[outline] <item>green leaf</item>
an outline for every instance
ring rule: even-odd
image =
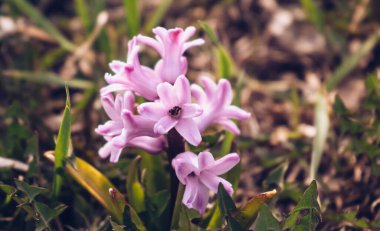
[[[137,0],[124,0],[124,7],[126,15],[126,18],[128,26],[128,32],[129,38],[131,38],[136,35],[138,34],[140,27],[140,13]]]
[[[68,87],[66,87],[66,104],[65,109],[63,113],[63,117],[59,131],[56,145],[55,150],[55,159],[54,174],[53,191],[53,195],[56,199],[58,197],[62,186],[63,178],[63,169],[65,166],[67,157],[69,156],[70,143],[71,131],[71,126],[70,103],[70,97]]]
[[[85,80],[81,80],[77,79],[75,80],[71,80],[67,82],[65,81],[59,76],[54,73],[50,72],[32,72],[28,71],[10,70],[5,70],[0,72],[2,76],[11,78],[15,79],[31,81],[32,82],[42,84],[51,84],[61,86],[66,86],[66,85],[71,88],[84,89],[94,88],[94,84],[92,82]]]
[[[324,30],[323,29],[324,24],[323,15],[321,9],[315,4],[314,0],[300,0],[301,5],[306,14],[309,21],[320,31]]]
[[[313,143],[312,158],[310,168],[310,175],[311,179],[315,179],[323,152],[326,144],[330,123],[328,112],[328,100],[326,95],[320,94],[317,101],[315,106],[314,117],[314,122],[316,129],[316,134],[314,138]]]
[[[151,33],[151,30],[155,27],[161,22],[163,17],[164,17],[171,5],[173,0],[162,0],[160,4],[155,10],[153,14],[149,17],[147,22],[145,23],[143,31],[144,31],[144,35],[145,34]]]
[[[288,168],[289,162],[287,161],[278,166],[270,172],[268,176],[263,182],[264,187],[267,191],[270,188],[279,187],[283,187],[284,174]]]
[[[186,206],[181,203],[179,205],[181,209],[179,216],[179,224],[177,228],[174,230],[182,230],[195,231],[199,230],[199,227],[192,222],[193,219],[201,217],[200,216],[200,215],[196,210],[187,208]],[[173,231],[173,229],[175,227],[171,227]]]
[[[185,187],[183,184],[179,183],[177,194],[175,202],[174,209],[171,222],[170,229],[171,230],[176,230],[180,228],[182,226],[184,226],[184,224],[181,224],[181,217],[182,219],[181,215],[183,211],[182,206],[182,200],[185,189]]]
[[[296,207],[291,211],[290,215],[285,222],[284,229],[299,230],[315,230],[316,227],[321,219],[321,212],[319,204],[317,200],[318,196],[316,180],[313,180],[309,187],[305,191],[302,197]]]
[[[158,192],[169,189],[168,180],[168,176],[165,167],[162,160],[162,156],[160,155],[154,155],[141,151],[137,152],[142,156],[141,166],[145,171],[143,182],[146,189],[146,193],[150,196],[152,197],[153,196]]]
[[[68,207],[64,205],[60,205],[53,209],[50,208],[45,204],[35,201],[34,200],[33,205],[37,213],[39,214],[37,224],[36,230],[41,231],[46,229],[47,228],[51,229],[50,228],[49,224],[51,220],[60,215],[60,214]]]
[[[33,186],[30,185],[25,182],[17,180],[15,180],[15,183],[18,189],[25,193],[30,203],[34,200],[35,197],[41,194],[45,194],[49,192],[49,190],[45,188]]]
[[[333,109],[334,109],[334,113],[340,116],[348,115],[351,114],[349,110],[348,110],[344,104],[344,103],[339,96],[340,95],[336,95],[334,102]]]
[[[17,193],[17,188],[14,187],[10,185],[6,185],[2,184],[0,185],[0,189],[8,195],[11,195],[15,193],[16,191]]]
[[[378,42],[380,38],[380,30],[377,30],[369,37],[367,39],[363,44],[355,53],[348,56],[344,59],[342,63],[333,73],[333,74],[331,78],[327,83],[327,87],[328,91],[331,91],[356,67],[360,60],[372,50]]]
[[[263,204],[260,209],[259,214],[256,223],[255,231],[278,231],[280,230],[280,226],[279,222],[273,215],[269,208],[266,204]]]
[[[142,221],[135,210],[128,204],[126,204],[126,207],[124,211],[123,217],[124,223],[126,226],[127,230],[133,230],[146,231],[146,229]]]
[[[208,37],[214,45],[216,45],[220,43],[220,42],[218,38],[218,37],[212,28],[205,22],[201,20],[198,21],[199,24],[205,32],[206,33]]]
[[[79,17],[81,20],[83,25],[86,32],[89,32],[91,27],[91,23],[90,14],[88,8],[88,3],[85,1],[87,0],[75,0],[74,3],[76,13]]]
[[[127,178],[126,186],[127,192],[128,200],[131,206],[139,213],[146,210],[145,203],[145,191],[139,179],[139,167],[141,159],[141,156],[137,156],[132,162],[129,167]]]
[[[276,190],[266,192],[262,193],[255,196],[251,199],[239,209],[239,213],[235,216],[235,219],[243,226],[241,227],[247,228],[251,227],[257,216],[260,209],[262,205],[272,198],[277,194]]]
[[[228,194],[224,187],[221,183],[219,183],[217,197],[218,206],[220,211],[223,218],[225,218],[228,216],[230,216],[238,211],[232,199]]]
[[[20,11],[26,15],[33,21],[43,29],[50,35],[55,38],[58,43],[64,48],[68,50],[73,51],[75,50],[75,45],[65,38],[55,27],[51,22],[51,21],[43,16],[40,12],[40,11],[27,1],[23,0],[12,0],[14,1],[9,1],[9,3],[17,7]]]
[[[124,197],[115,187],[104,175],[91,165],[85,161],[77,157],[73,161],[76,167],[71,164],[66,164],[65,169],[67,173],[71,176],[97,200],[108,210],[116,221],[120,223],[123,221],[122,217],[125,205]],[[43,155],[53,162],[55,161],[54,152],[47,152]],[[113,191],[110,194],[110,188]]]
[[[234,72],[234,64],[230,55],[228,51],[220,44],[217,47],[216,45],[215,51],[217,63],[216,62],[217,72],[217,76],[221,78],[223,78],[230,79],[232,76]]]

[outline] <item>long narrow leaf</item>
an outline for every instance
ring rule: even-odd
[[[44,17],[40,12],[40,11],[27,1],[23,0],[13,0],[8,2],[14,5],[21,11],[25,14],[33,21],[53,37],[54,37],[61,46],[66,49],[72,51],[75,49],[75,45],[65,38],[55,27],[50,21],[50,20]]]
[[[124,0],[124,5],[126,16],[128,27],[128,33],[130,38],[138,34],[140,26],[140,12],[138,6],[138,1],[136,0]]]
[[[16,79],[25,80],[41,84],[52,84],[61,86],[65,86],[66,85],[71,88],[86,89],[92,88],[95,86],[92,82],[84,80],[73,80],[66,82],[59,76],[51,72],[31,72],[27,71],[11,70],[5,70],[1,72],[0,73],[1,75],[5,77]]]
[[[54,172],[53,193],[53,197],[58,198],[62,185],[63,179],[63,169],[65,165],[66,160],[69,154],[70,147],[71,127],[70,103],[70,97],[68,87],[66,87],[66,94],[67,94],[65,110],[64,110],[62,122],[59,131],[55,151],[56,154]]]
[[[317,102],[315,106],[315,115],[314,121],[316,129],[316,134],[313,142],[312,159],[310,169],[310,176],[312,180],[315,179],[320,162],[325,146],[327,139],[329,128],[328,104],[326,96],[320,94]]]
[[[109,180],[109,179],[91,165],[85,161],[77,157],[72,161],[75,163],[75,167],[69,163],[65,167],[65,171],[71,176],[84,188],[97,200],[106,208],[119,223],[121,223],[123,219],[122,218],[123,211],[125,206],[125,202],[122,195]],[[48,158],[50,161],[55,162],[55,157],[54,152],[45,152],[44,156]],[[113,197],[111,197],[110,189],[111,189]]]
[[[372,50],[378,42],[380,38],[380,30],[378,30],[371,35],[355,53],[345,58],[342,63],[334,72],[331,78],[327,83],[327,89],[330,91],[334,89],[352,70],[356,67],[360,60]]]
[[[145,193],[144,189],[139,180],[139,167],[141,159],[141,156],[137,156],[128,167],[129,168],[128,173],[126,185],[129,205],[130,204],[138,213],[144,211],[145,211],[146,207],[145,206]]]
[[[153,28],[159,24],[166,13],[170,7],[173,0],[162,0],[160,4],[156,9],[152,15],[153,16],[150,16],[148,21],[145,23],[143,31],[146,34],[150,33],[152,29]]]

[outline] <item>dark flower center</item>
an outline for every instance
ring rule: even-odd
[[[175,118],[179,118],[181,115],[182,108],[178,106],[177,106],[173,107],[173,108],[169,110],[168,114],[172,117]]]
[[[192,171],[189,175],[188,173],[188,177],[195,177],[197,175],[193,172]]]

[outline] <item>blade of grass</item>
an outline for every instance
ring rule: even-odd
[[[58,198],[62,186],[63,178],[63,169],[65,166],[67,158],[69,154],[70,145],[71,127],[70,104],[70,97],[68,88],[66,85],[66,96],[67,94],[66,102],[65,111],[64,109],[63,117],[59,131],[56,145],[55,150],[56,156],[55,160],[54,173],[54,177],[52,193],[54,198]]]
[[[320,94],[315,106],[314,122],[316,129],[316,136],[314,137],[312,155],[312,159],[310,169],[310,176],[311,180],[314,180],[317,174],[318,169],[327,139],[329,128],[328,104],[326,95]]]
[[[75,50],[75,45],[65,38],[55,26],[51,23],[49,19],[45,18],[40,12],[40,11],[27,1],[23,0],[14,0],[8,2],[13,5],[19,9],[20,11],[26,15],[49,34],[56,39],[57,42],[64,48],[68,50],[73,51]]]
[[[306,14],[309,21],[320,31],[324,30],[323,29],[324,21],[322,12],[320,9],[313,0],[300,0],[301,5]]]
[[[151,33],[152,29],[158,25],[169,9],[171,5],[173,0],[162,0],[160,4],[156,9],[149,19],[144,25],[143,30],[144,34],[148,34]]]
[[[74,3],[76,13],[80,18],[87,34],[90,30],[91,26],[90,14],[88,10],[88,6],[86,0],[75,0]]]
[[[67,84],[68,87],[72,88],[83,89],[87,89],[92,88],[95,86],[92,82],[84,80],[78,80],[80,79],[73,80],[66,82],[58,75],[54,73],[50,72],[32,72],[28,71],[10,70],[6,70],[1,72],[0,73],[2,76],[16,79],[25,80],[37,83],[44,84],[52,84],[61,86],[65,86]]]
[[[128,28],[128,32],[129,38],[131,38],[136,35],[138,34],[140,27],[140,12],[138,6],[138,1],[136,0],[123,0],[125,9],[126,17]]]
[[[91,165],[85,161],[77,157],[72,161],[75,163],[75,167],[71,164],[66,164],[65,169],[70,176],[71,176],[97,200],[106,208],[119,223],[121,223],[123,219],[123,212],[125,203],[123,195],[118,191],[108,178]],[[53,151],[44,152],[44,156],[50,160],[50,161],[55,162],[55,156]],[[112,189],[113,199],[110,195],[110,189]]]
[[[339,83],[356,67],[360,60],[372,50],[378,42],[380,38],[380,30],[378,30],[372,34],[355,53],[345,58],[342,63],[334,72],[331,78],[327,83],[327,87],[328,91],[331,91],[336,88]]]

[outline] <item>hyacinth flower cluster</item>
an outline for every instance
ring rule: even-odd
[[[100,158],[110,158],[110,162],[117,162],[123,150],[128,147],[134,147],[143,149],[152,154],[159,153],[166,149],[169,143],[167,134],[174,130],[187,142],[194,146],[198,146],[202,141],[202,133],[211,126],[219,125],[235,134],[239,134],[240,130],[232,120],[243,120],[250,117],[250,113],[232,105],[233,93],[229,80],[222,79],[216,83],[209,78],[201,77],[200,84],[191,84],[186,76],[188,67],[186,58],[184,54],[189,48],[202,45],[205,41],[201,39],[189,40],[195,33],[195,27],[189,27],[184,30],[180,28],[168,29],[158,27],[153,30],[155,38],[138,35],[131,39],[128,44],[128,53],[126,62],[118,61],[112,61],[109,65],[114,74],[105,74],[105,80],[108,85],[101,89],[101,103],[110,120],[97,127],[96,132],[104,137],[106,143],[99,151]],[[234,152],[216,160],[210,152],[205,151],[197,155],[189,151],[180,153],[176,153],[171,163],[180,182],[186,186],[183,198],[183,202],[187,207],[197,209],[202,215],[205,211],[209,198],[209,191],[217,193],[219,183],[222,183],[228,193],[232,196],[233,190],[231,184],[218,176],[227,172],[239,162],[239,156]],[[153,69],[140,63],[139,54],[142,46],[148,46],[157,51],[160,57]],[[144,98],[145,102],[138,105],[135,101],[136,95]]]

